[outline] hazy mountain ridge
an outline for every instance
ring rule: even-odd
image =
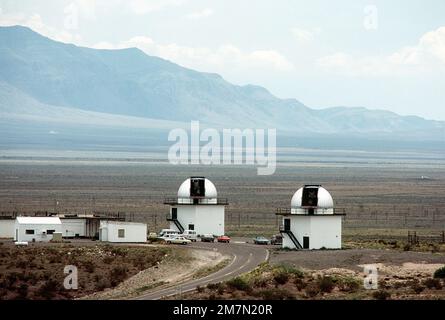
[[[251,127],[276,128],[285,132],[373,134],[409,133],[416,130],[420,136],[433,136],[445,128],[444,122],[426,120],[419,117],[404,117],[388,111],[338,107],[319,110],[311,109],[294,99],[279,99],[264,88],[253,85],[239,86],[231,84],[216,74],[199,72],[185,68],[160,58],[149,56],[135,48],[116,50],[101,50],[79,47],[50,40],[24,27],[11,27],[0,27],[0,95],[2,99],[0,106],[3,117],[7,114],[33,114],[37,122],[39,113],[47,118],[52,116],[60,122],[65,117],[70,118],[75,114],[84,120],[92,115],[79,113],[78,109],[96,113],[94,119],[104,124],[111,114],[125,116],[130,118],[121,117],[119,121],[121,125],[132,122],[131,117],[150,118],[140,123],[149,126],[155,119],[168,120],[163,125],[171,121],[184,123],[195,119],[211,125],[235,127]]]

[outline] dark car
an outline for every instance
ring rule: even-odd
[[[272,236],[272,237],[270,241],[271,244],[274,245],[281,245],[283,240],[283,238],[281,234],[279,234]]]
[[[253,239],[255,245],[256,244],[261,245],[265,245],[269,244],[269,240],[266,238],[262,236],[259,236]]]
[[[203,234],[200,238],[202,243],[203,242],[214,242],[215,239],[213,235],[211,234],[206,234],[204,236]]]

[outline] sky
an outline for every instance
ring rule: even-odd
[[[356,106],[389,110],[404,115],[417,115],[430,119],[445,120],[445,0],[393,0],[389,1],[367,0],[317,0],[309,1],[287,0],[110,0],[48,0],[44,1],[18,0],[0,0],[0,25],[24,25],[52,39],[87,47],[110,49],[137,47],[150,55],[158,56],[192,69],[219,74],[232,83],[262,85],[279,98],[295,98],[312,108],[323,108],[335,106]]]

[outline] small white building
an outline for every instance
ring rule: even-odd
[[[283,221],[280,231],[283,236],[282,248],[301,249],[337,249],[341,248],[342,242],[342,219],[344,215],[335,212],[333,198],[326,189],[319,185],[306,185],[298,190],[292,197],[290,208],[278,208],[276,214],[283,216]]]
[[[61,233],[62,231],[62,227],[61,220],[57,217],[17,217],[15,221],[14,234],[14,240],[20,242],[49,242],[52,238],[52,234],[56,232]]]
[[[0,238],[14,238],[15,224],[15,219],[0,219]]]
[[[147,241],[147,224],[143,223],[120,221],[110,221],[104,220],[100,221],[99,234],[99,240],[107,242],[137,243],[142,243]]]
[[[170,205],[170,211],[167,219],[170,223],[170,228],[177,230],[182,233],[186,230],[194,230],[199,235],[212,234],[216,236],[224,235],[225,231],[225,205],[228,205],[227,199],[218,198],[215,185],[209,180],[203,177],[192,177],[187,179],[180,185],[176,198],[165,199],[164,203]]]

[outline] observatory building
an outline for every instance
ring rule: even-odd
[[[341,248],[342,238],[342,217],[346,214],[335,212],[333,199],[329,192],[320,185],[306,185],[296,191],[292,198],[290,208],[278,208],[276,214],[284,217],[280,228],[280,232],[283,236],[282,248],[301,249],[337,249]]]
[[[225,229],[225,205],[228,205],[227,199],[217,198],[217,191],[215,185],[209,180],[203,177],[192,177],[185,180],[180,186],[176,197],[164,199],[164,204],[170,205],[170,211],[166,219],[170,222],[170,228],[177,230],[182,233],[186,230],[194,230],[198,235],[211,234],[217,236],[224,235]]]

